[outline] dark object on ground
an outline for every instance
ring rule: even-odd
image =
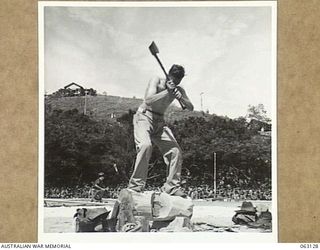
[[[110,212],[105,208],[95,208],[91,209],[81,208],[82,209],[77,209],[77,211],[74,217],[76,221],[76,226],[75,231],[78,232],[104,232],[109,231],[108,228],[107,217]]]
[[[234,211],[237,213],[232,217],[232,221],[236,224],[243,225],[248,225],[249,223],[253,223],[257,220],[256,209],[251,202],[248,202],[244,201],[241,206],[241,208],[242,209]]]
[[[113,206],[112,212],[111,212],[110,216],[108,216],[107,222],[108,230],[106,231],[111,232],[117,232],[116,228],[117,224],[117,221],[119,213],[119,203],[117,200]]]
[[[255,221],[257,217],[255,213],[249,214],[238,214],[238,213],[232,217],[232,221],[236,224],[243,225],[248,225],[250,223],[256,222]]]
[[[247,225],[251,228],[257,228],[268,229],[272,229],[272,216],[271,211],[270,213],[268,209],[267,211],[262,211],[258,218],[255,222],[250,223]]]

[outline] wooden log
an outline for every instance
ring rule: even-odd
[[[191,218],[193,211],[193,204],[191,198],[184,198],[176,196],[170,196],[169,194],[150,191],[142,192],[137,192],[131,191],[127,189],[123,189],[120,193],[119,197],[120,207],[120,212],[121,220],[124,220],[126,222],[130,222],[134,221],[134,216],[143,216],[147,219],[151,221],[157,220],[158,221],[167,221],[174,220],[178,216]],[[127,211],[131,210],[131,212]]]
[[[153,191],[139,192],[134,192],[130,191],[132,199],[133,204],[133,212],[134,216],[143,216],[149,219],[152,219],[152,201],[153,203],[155,193]]]
[[[172,220],[174,219],[178,216],[191,218],[193,213],[193,204],[191,198],[184,198],[177,196],[170,196],[169,194],[165,193],[159,193],[154,196],[153,205],[153,218],[154,220],[163,221]]]
[[[159,232],[192,232],[193,226],[190,220],[190,218],[186,217],[177,216],[174,220],[170,222],[168,226],[160,228]]]
[[[122,232],[125,230],[124,227],[127,224],[131,223],[135,223],[135,219],[133,214],[134,206],[132,197],[131,192],[126,189],[122,189],[119,195],[119,208],[118,223],[116,228],[118,232]]]
[[[141,226],[141,232],[149,232],[150,230],[150,221],[144,216],[135,216],[136,221],[140,222]]]

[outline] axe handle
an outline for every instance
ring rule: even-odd
[[[158,54],[153,54],[158,62],[166,77],[166,79],[168,79],[168,75],[160,60],[157,55]],[[182,109],[186,109],[186,106],[180,101],[182,100],[178,100],[179,103]]]
[[[155,57],[158,62],[166,77],[168,80],[168,75],[160,60],[157,55],[158,54],[154,54]]]

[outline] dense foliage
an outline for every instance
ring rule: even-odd
[[[46,113],[45,126],[45,184],[52,186],[74,186],[89,183],[96,178],[98,172],[102,171],[106,173],[106,181],[109,185],[126,184],[132,172],[135,156],[135,149],[133,136],[132,117],[133,113],[130,111],[114,121],[106,120],[95,120],[78,112],[78,109],[64,111],[60,110],[54,110]],[[243,175],[246,179],[253,179],[257,181],[271,178],[271,138],[267,136],[261,136],[257,130],[251,128],[244,118],[232,119],[206,114],[201,117],[190,117],[177,121],[170,121],[170,126],[183,151],[183,179],[193,185],[212,183],[213,174],[213,152],[216,152],[218,177],[230,169],[235,169],[239,175]],[[149,179],[149,184],[156,184],[163,182],[167,171],[159,151],[155,148],[150,164]],[[114,167],[115,163],[118,171]]]

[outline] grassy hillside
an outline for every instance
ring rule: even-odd
[[[97,120],[111,119],[115,119],[130,110],[136,111],[139,106],[143,100],[134,98],[127,98],[115,96],[105,96],[100,95],[96,96],[86,96],[86,110],[88,115]],[[50,112],[55,109],[67,110],[76,109],[80,112],[84,112],[85,100],[83,96],[69,97],[61,97],[59,98],[50,96],[45,99],[46,110]],[[180,120],[192,116],[204,116],[203,112],[194,111],[192,112],[183,110],[173,104],[169,108],[167,112],[165,117],[167,121]]]

